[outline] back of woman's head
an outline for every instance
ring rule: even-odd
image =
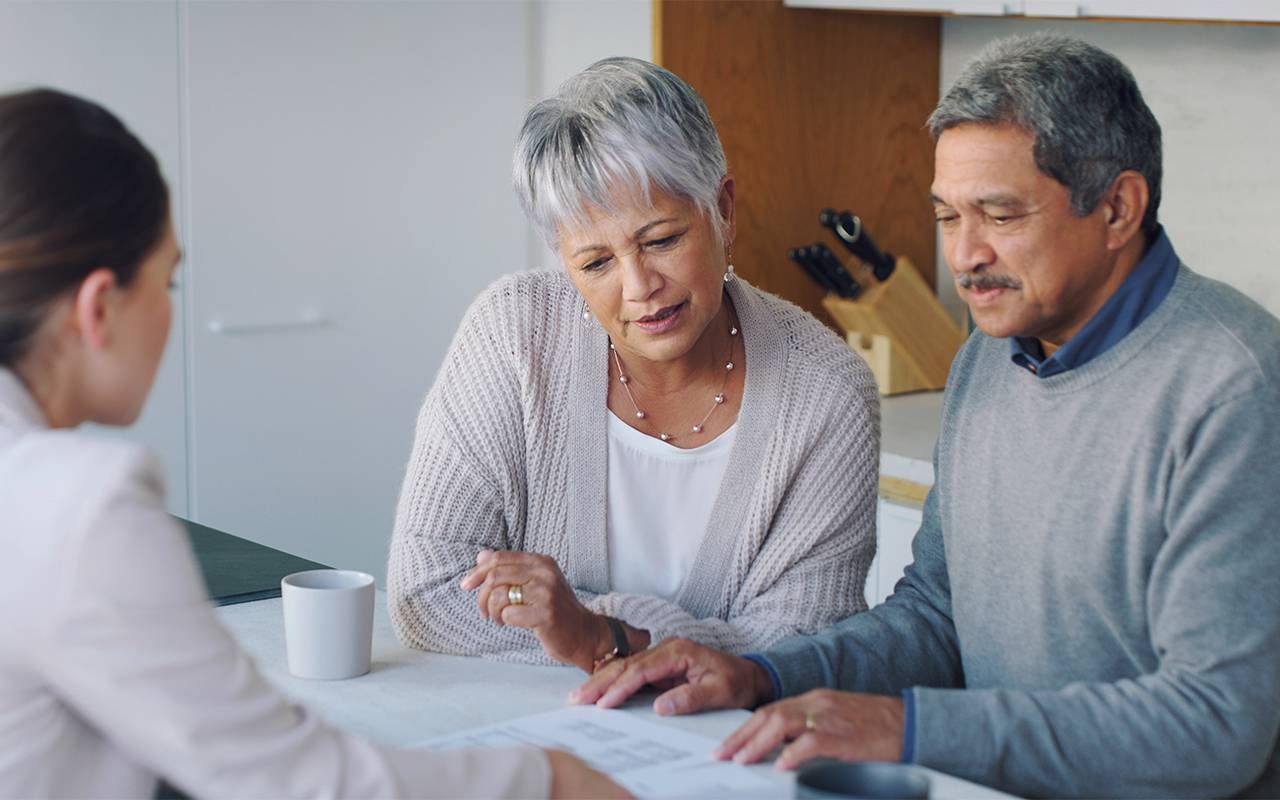
[[[120,286],[129,286],[141,262],[162,238],[168,218],[169,196],[155,157],[111,112],[87,100],[53,90],[39,89],[0,96],[0,366],[12,365],[28,353],[42,322],[57,299],[73,293],[87,275],[104,266],[113,271]]]

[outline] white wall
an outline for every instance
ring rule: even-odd
[[[418,408],[467,305],[483,287],[502,274],[524,268],[526,227],[508,184],[510,145],[527,103],[528,7],[520,3],[195,2],[190,5],[186,25],[192,295],[190,376],[194,514],[201,522],[322,562],[381,574]],[[322,325],[286,327],[310,313],[320,316]],[[209,326],[217,322],[246,329],[220,333]]]
[[[652,0],[536,0],[533,4],[536,36],[532,53],[533,57],[534,93],[539,98],[549,95],[563,81],[597,60],[611,56],[630,56],[652,59]]]
[[[1280,204],[1275,195],[1280,183],[1280,162],[1275,135],[1280,126],[1280,26],[1080,22],[953,17],[943,21],[941,83],[944,92],[968,60],[994,37],[1044,30],[1076,36],[1112,52],[1130,67],[1164,132],[1164,175],[1160,216],[1181,259],[1198,272],[1228,282],[1280,316]],[[940,254],[938,286],[953,309],[960,305]]]
[[[181,170],[182,125],[179,113],[179,68],[178,11],[175,3],[157,3],[144,0],[120,0],[110,3],[74,2],[0,2],[0,92],[42,85],[89,97],[110,107],[156,155],[174,198],[175,220],[182,238],[181,202],[186,191]],[[188,512],[185,346],[185,269],[176,278],[181,288],[174,294],[174,322],[165,358],[142,417],[128,434],[142,439],[157,451],[165,465],[171,510],[180,514]]]
[[[479,289],[502,273],[551,264],[523,218],[510,188],[510,151],[527,105],[591,62],[612,54],[651,57],[650,1],[517,0],[405,2],[118,0],[0,2],[0,92],[34,84],[59,86],[110,106],[157,153],[174,194],[175,214],[188,258],[182,269],[174,332],[156,390],[139,425],[127,433],[159,450],[168,468],[172,511],[316,560],[382,575],[397,495],[412,442],[415,414],[467,305]],[[322,313],[322,325],[275,329],[308,311]],[[214,322],[252,327],[241,333],[217,333]]]
[[[652,60],[653,20],[652,0],[533,0],[530,84],[531,100],[541,99],[551,94],[565,80],[596,61],[611,56],[629,56]],[[529,264],[534,267],[557,267],[559,262],[537,233],[531,230],[527,244]]]

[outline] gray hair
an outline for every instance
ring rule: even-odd
[[[1133,75],[1115,56],[1080,40],[1045,34],[1000,39],[987,46],[966,68],[939,103],[926,124],[935,140],[948,129],[966,123],[1014,123],[1034,135],[1034,160],[1040,170],[1069,189],[1073,212],[1081,217],[1092,212],[1120,171],[1135,170],[1146,178],[1151,198],[1141,226],[1147,236],[1155,235],[1161,193],[1162,155],[1160,126],[1143,99]]]
[[[725,153],[704,102],[690,86],[670,71],[640,59],[616,57],[600,60],[564,83],[554,95],[539,102],[528,112],[516,145],[513,161],[513,182],[524,211],[553,249],[558,229],[584,225],[588,205],[614,212],[613,192],[621,189],[650,203],[650,187],[688,199],[712,221],[715,234],[723,237],[725,221],[720,217],[717,204],[720,184],[727,172]]]

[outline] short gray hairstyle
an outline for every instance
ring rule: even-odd
[[[1143,175],[1149,187],[1150,202],[1142,222],[1143,233],[1154,236],[1161,193],[1162,153],[1160,125],[1144,101],[1133,75],[1116,57],[1084,41],[1045,33],[1000,39],[987,46],[965,69],[934,110],[927,123],[935,140],[950,128],[967,123],[1013,123],[1029,131],[1034,137],[1034,159],[1040,170],[1069,189],[1073,212],[1081,217],[1092,212],[1120,171],[1134,170]]]
[[[713,221],[713,232],[722,238],[725,224],[718,211],[719,187],[728,170],[723,148],[704,102],[690,86],[670,71],[641,59],[617,57],[600,60],[564,83],[554,95],[537,103],[527,114],[516,145],[513,161],[513,183],[525,212],[552,248],[559,228],[582,226],[588,206],[613,211],[612,193],[620,189],[650,202],[650,186],[690,200]]]

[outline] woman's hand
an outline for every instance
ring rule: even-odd
[[[755,763],[786,743],[775,763],[779,769],[791,769],[813,758],[826,757],[846,761],[879,761],[896,762],[901,759],[904,733],[904,704],[901,698],[819,689],[763,707],[721,744],[714,756],[742,763]]]
[[[633,797],[606,776],[590,768],[577,758],[562,751],[548,750],[546,754],[551,767],[552,775],[550,794],[552,800],[623,800]]]
[[[604,618],[586,609],[578,600],[554,559],[537,553],[483,550],[477,556],[477,567],[465,576],[461,584],[464,591],[479,588],[477,600],[481,615],[500,625],[509,625],[531,629],[547,654],[558,661],[575,665],[590,673],[595,660],[614,648],[612,634]],[[512,605],[508,589],[519,586],[522,603]]]
[[[601,669],[570,695],[570,703],[593,704],[606,708],[617,707],[646,686],[655,686],[665,691],[654,702],[654,711],[660,715],[683,715],[705,710],[729,708],[750,708],[768,700],[773,692],[771,679],[763,667],[751,660],[726,654],[685,639],[668,639],[655,648],[623,660],[614,661]]]

